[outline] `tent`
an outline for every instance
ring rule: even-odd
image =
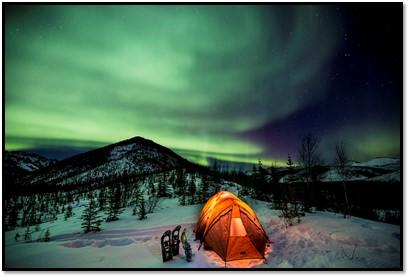
[[[265,248],[269,240],[254,211],[244,202],[230,192],[223,191],[217,193],[210,198],[204,206],[200,214],[195,230],[196,239],[200,239],[206,249],[211,249],[217,253],[225,262],[244,259],[264,259]]]

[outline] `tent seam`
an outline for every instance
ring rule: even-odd
[[[231,236],[230,235],[231,225],[234,207],[235,206],[237,205],[233,205],[232,208],[232,212],[231,216],[229,220],[228,237],[226,249],[225,262],[225,263],[227,262],[228,254],[229,244],[229,240]]]

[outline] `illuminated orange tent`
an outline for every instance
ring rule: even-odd
[[[196,239],[200,239],[206,249],[211,249],[217,253],[225,262],[244,259],[264,259],[265,247],[269,240],[254,211],[244,202],[230,192],[223,191],[217,193],[210,198],[204,206],[200,214],[195,230]]]

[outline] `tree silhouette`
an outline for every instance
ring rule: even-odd
[[[81,218],[82,220],[81,226],[84,232],[85,233],[92,232],[96,232],[100,231],[101,220],[99,216],[98,215],[98,206],[92,195],[90,193],[89,203],[87,207],[84,211]]]
[[[345,206],[344,213],[344,217],[345,219],[347,215],[350,215],[350,207],[346,185],[346,180],[347,180],[349,176],[349,172],[347,166],[348,158],[346,153],[346,149],[345,145],[343,141],[342,141],[338,143],[337,143],[335,148],[336,152],[336,168],[339,175],[342,181],[344,192]]]
[[[321,156],[319,150],[320,139],[318,137],[311,134],[306,134],[308,135],[303,136],[301,142],[298,152],[299,152],[299,164],[302,168],[303,172],[302,176],[306,185],[306,196],[304,202],[304,210],[310,212],[312,204],[314,197],[314,190],[312,190],[312,187],[317,180],[317,166],[319,166],[321,161]]]

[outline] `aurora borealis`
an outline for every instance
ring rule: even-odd
[[[69,150],[94,148],[135,136],[145,137],[202,163],[209,157],[225,160],[253,162],[260,158],[266,163],[285,160],[288,152],[296,156],[299,138],[305,133],[312,132],[322,138],[322,152],[328,161],[332,160],[335,141],[343,140],[347,142],[354,159],[363,160],[379,156],[400,156],[402,93],[402,11],[400,3],[389,5],[322,5],[225,6],[171,5],[159,6],[123,5],[113,6],[103,5],[91,6],[79,5],[33,6],[3,5],[5,21],[5,149],[10,150]]]

